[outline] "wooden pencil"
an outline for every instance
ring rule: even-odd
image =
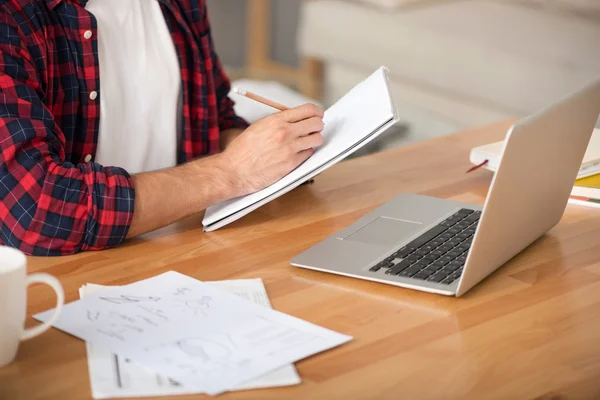
[[[288,110],[289,108],[276,102],[270,100],[258,95],[248,91],[238,88],[233,88],[234,92],[240,95],[261,103],[276,109],[283,111]]]

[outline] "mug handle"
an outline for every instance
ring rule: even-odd
[[[46,273],[35,273],[27,276],[26,279],[26,287],[34,283],[40,283],[48,285],[55,291],[57,298],[57,302],[55,310],[51,318],[46,322],[32,328],[25,329],[21,337],[21,340],[25,340],[30,339],[43,333],[49,329],[57,318],[64,304],[64,291],[58,279]]]

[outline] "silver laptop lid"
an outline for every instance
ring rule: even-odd
[[[563,214],[581,163],[600,112],[600,78],[593,83],[540,112],[524,119],[515,124],[507,135],[501,161],[490,188],[479,225],[457,291],[457,296],[461,295],[525,248],[558,223]]]

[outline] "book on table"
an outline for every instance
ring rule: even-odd
[[[595,207],[598,202],[593,200],[600,200],[600,129],[595,129],[591,138],[571,193],[573,198],[571,202],[576,204],[593,203]],[[489,170],[495,172],[500,162],[502,155],[504,145],[504,141],[500,141],[473,148],[470,153],[470,162]]]
[[[500,162],[504,146],[504,140],[472,148],[470,155],[470,162],[475,165],[480,165],[486,163],[482,167],[495,172]],[[595,129],[590,140],[588,147],[583,159],[577,178],[578,179],[589,177],[593,175],[600,174],[600,129]],[[543,165],[539,167],[544,168]]]

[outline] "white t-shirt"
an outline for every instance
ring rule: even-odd
[[[176,166],[179,127],[181,122],[181,75],[176,51],[158,1],[154,0],[89,0],[85,8],[95,16],[98,24],[98,44],[100,75],[100,126],[95,162],[108,166],[122,167],[132,174]]]

